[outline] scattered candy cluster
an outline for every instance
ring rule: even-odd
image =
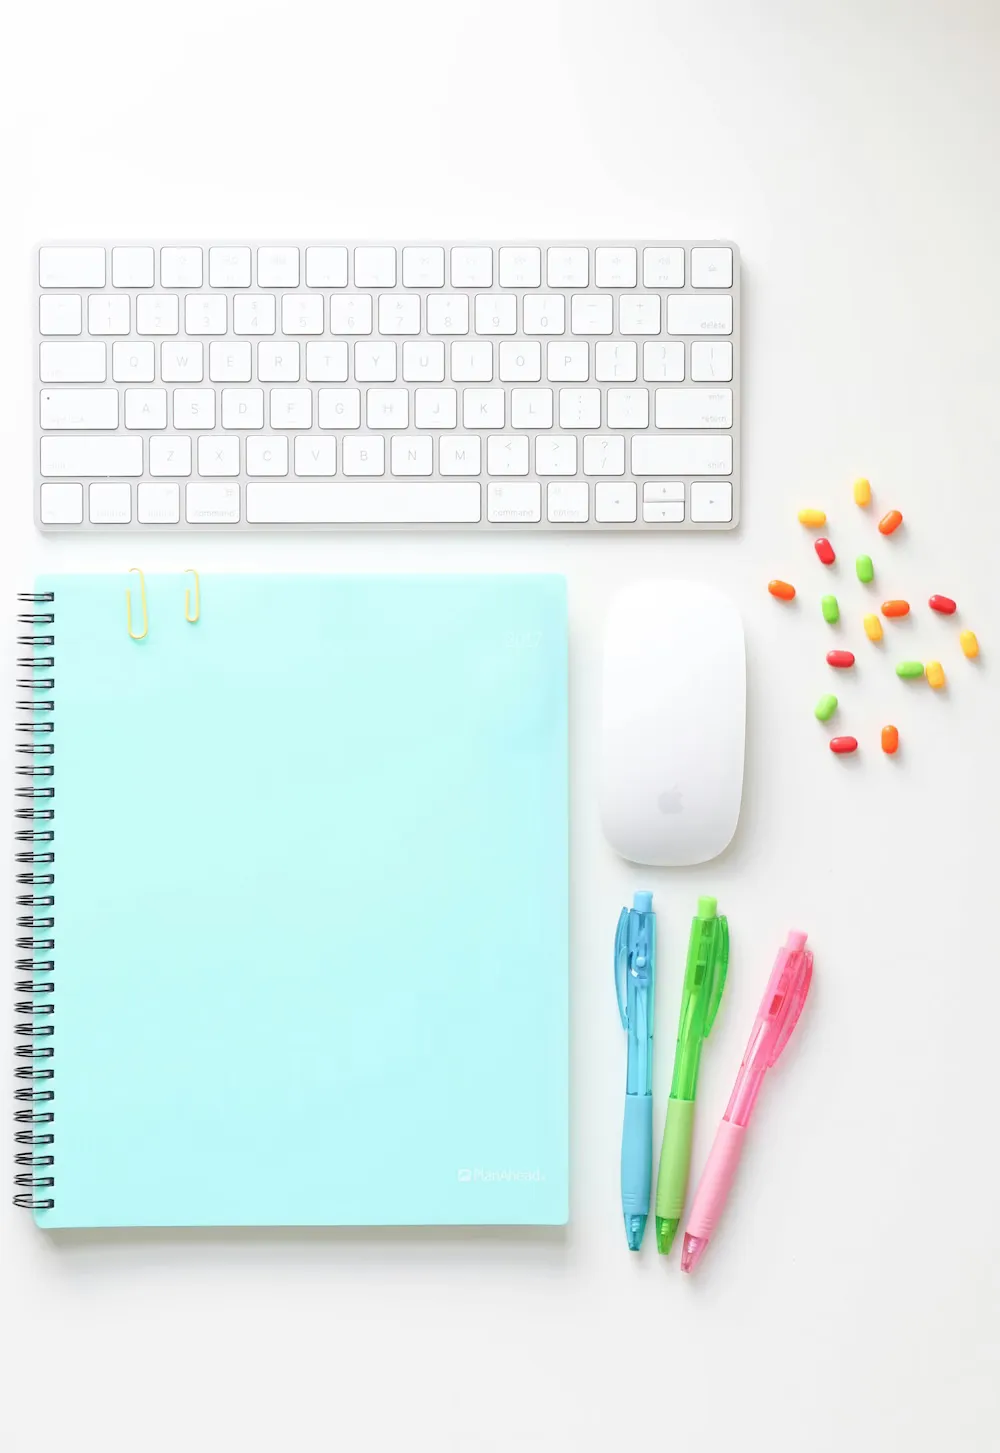
[[[924,662],[905,660],[896,665],[896,674],[903,679],[925,678],[932,689],[941,690],[946,684],[945,671],[939,661]],[[909,601],[891,598],[882,603],[881,614],[888,620],[900,619],[910,613]],[[867,586],[875,580],[873,558],[863,553],[856,558],[855,569],[858,581]],[[820,530],[827,522],[825,511],[804,508],[798,512],[798,521],[807,528]],[[813,711],[818,720],[827,722],[837,710],[838,700],[834,694],[823,694]],[[899,510],[891,509],[879,520],[878,529],[883,536],[890,536],[903,524],[903,516]],[[836,648],[827,653],[826,661],[832,668],[849,669],[856,663],[854,653]],[[872,500],[871,482],[861,477],[853,484],[853,498],[859,507],[868,509]],[[840,608],[836,596],[828,594],[821,597],[821,609],[824,620],[832,626],[840,620]],[[899,744],[899,732],[895,725],[886,725],[881,732],[881,750],[888,755],[896,754]],[[823,566],[832,566],[836,560],[836,553],[829,539],[821,536],[814,542],[815,551]],[[788,602],[796,598],[795,586],[785,581],[772,579],[767,588],[776,599]],[[933,594],[927,604],[936,613],[949,616],[957,612],[956,602],[948,596]],[[854,736],[836,736],[829,741],[830,750],[837,755],[857,752],[858,742]],[[877,614],[864,615],[864,631],[870,642],[877,643],[883,639],[883,626]],[[979,655],[978,641],[973,630],[963,630],[958,638],[965,658],[972,659]]]

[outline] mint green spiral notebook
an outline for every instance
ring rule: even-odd
[[[567,780],[567,618],[564,580],[550,576],[420,577],[201,576],[199,620],[185,621],[187,575],[147,577],[148,635],[133,641],[126,630],[126,587],[132,587],[133,630],[143,628],[138,575],[41,577],[21,614],[21,677],[32,675],[18,780],[21,922],[17,1194],[43,1227],[564,1223],[568,1212]]]

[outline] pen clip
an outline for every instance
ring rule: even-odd
[[[627,1003],[627,989],[626,978],[628,965],[629,931],[630,910],[623,908],[620,914],[615,935],[614,966],[616,992],[622,1027],[628,1030]]]
[[[768,1013],[780,1018],[780,1025],[768,1061],[768,1066],[773,1066],[784,1049],[801,1013],[810,987],[813,967],[813,955],[810,949],[800,949],[789,952],[784,974],[781,978],[777,992],[772,998]]]
[[[720,1006],[728,972],[729,942],[728,920],[724,914],[718,917],[717,942],[713,945],[714,957],[711,967],[712,981],[706,1015],[703,1036],[707,1038],[714,1024]]]

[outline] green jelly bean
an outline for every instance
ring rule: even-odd
[[[836,597],[832,595],[827,595],[822,597],[821,606],[824,619],[827,623],[834,624],[839,620],[839,606]]]
[[[874,578],[874,569],[871,557],[867,555],[859,555],[856,560],[856,571],[858,580],[863,583],[867,584],[872,582]]]
[[[827,694],[821,697],[817,703],[815,709],[815,715],[818,720],[823,721],[829,720],[836,710],[838,703],[838,699],[835,695]]]
[[[922,662],[909,660],[898,663],[896,667],[896,673],[900,678],[911,679],[922,677],[924,673],[924,667]]]

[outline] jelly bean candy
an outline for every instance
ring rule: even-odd
[[[949,615],[954,614],[957,608],[956,602],[948,597],[939,594],[931,595],[928,603],[931,609],[938,613]]]
[[[830,624],[835,624],[839,619],[839,606],[836,597],[832,595],[822,596],[821,607],[824,620]]]
[[[960,642],[963,653],[967,658],[972,659],[976,658],[979,653],[979,647],[977,638],[974,632],[970,630],[966,630],[960,633]]]
[[[829,745],[831,751],[837,754],[847,754],[855,752],[859,746],[856,738],[849,736],[839,736],[831,739]]]
[[[910,607],[908,601],[895,599],[884,602],[881,608],[883,615],[889,618],[900,618],[905,616],[909,613]]]
[[[874,570],[873,563],[870,556],[866,555],[859,555],[856,560],[856,572],[858,580],[862,583],[867,584],[872,582],[874,578]]]
[[[940,662],[936,661],[932,661],[927,663],[925,670],[926,678],[928,683],[933,689],[938,690],[945,686],[946,679],[944,671]]]
[[[821,721],[825,721],[829,720],[836,710],[838,704],[838,700],[836,696],[831,694],[826,694],[821,697],[817,703],[814,712],[817,719]]]
[[[881,746],[884,753],[891,755],[896,753],[899,743],[899,736],[898,729],[893,725],[888,725],[882,728],[881,735]]]
[[[824,511],[813,509],[803,509],[798,512],[798,521],[806,527],[817,528],[822,526],[826,523],[827,517]]]
[[[826,660],[830,666],[838,668],[848,668],[853,667],[855,660],[854,654],[849,651],[843,650],[832,650],[827,653]]]
[[[896,510],[892,510],[883,516],[878,525],[879,532],[884,535],[888,535],[894,532],[902,523],[903,517],[900,511]]]
[[[860,477],[854,481],[853,488],[853,495],[855,503],[862,508],[869,506],[871,502],[872,495],[870,483],[867,478]]]
[[[775,597],[785,601],[791,601],[796,595],[795,587],[788,583],[780,580],[775,579],[769,582],[768,587],[769,592]]]
[[[897,663],[896,674],[900,677],[906,679],[914,679],[923,677],[924,673],[924,667],[923,662],[908,660]]]
[[[828,566],[833,564],[836,558],[835,552],[829,540],[824,537],[820,537],[815,541],[814,546],[815,551],[820,560],[823,564]]]
[[[868,639],[874,642],[878,642],[882,640],[883,636],[883,629],[880,621],[877,615],[871,614],[867,614],[864,618],[864,628]]]

